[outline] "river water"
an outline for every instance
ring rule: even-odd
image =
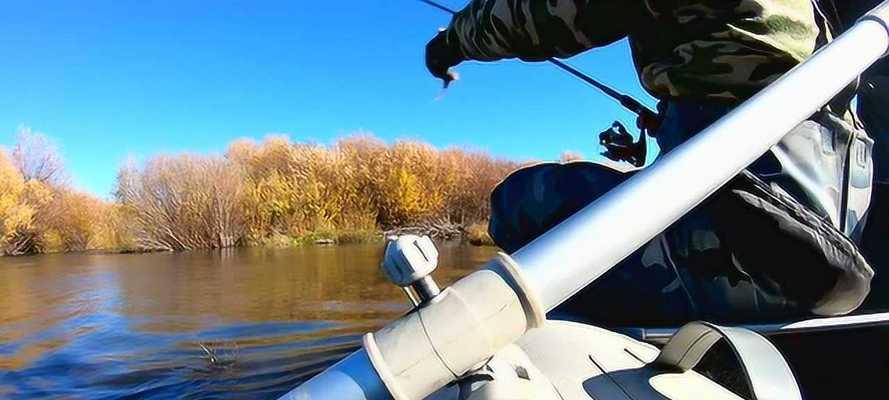
[[[374,329],[409,309],[403,292],[389,284],[378,269],[383,245],[357,245],[333,247],[312,246],[292,249],[241,249],[218,252],[166,253],[134,255],[49,255],[20,258],[0,258],[0,398],[275,398],[355,349],[363,333]],[[440,246],[441,262],[435,277],[442,283],[449,283],[469,273],[494,255],[495,249],[448,244]]]

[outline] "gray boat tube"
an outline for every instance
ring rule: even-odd
[[[384,400],[392,399],[388,390],[373,367],[366,351],[362,348],[347,357],[280,398],[282,400]]]
[[[547,311],[552,309],[601,276],[620,261],[675,222],[758,158],[798,124],[814,113],[866,69],[889,51],[889,1],[885,1],[844,34],[761,92],[654,164],[512,255],[514,261],[530,290]],[[308,400],[386,400],[392,397],[366,350],[362,349],[288,393],[281,399]]]

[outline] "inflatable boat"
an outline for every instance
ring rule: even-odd
[[[500,254],[483,268],[441,290],[430,275],[437,265],[437,251],[429,239],[404,235],[389,242],[383,266],[391,281],[409,292],[414,310],[378,331],[365,335],[361,349],[281,397],[296,400],[458,400],[509,400],[776,399],[789,400],[854,396],[883,397],[889,384],[889,314],[875,313],[798,321],[770,325],[722,326],[701,320],[681,327],[628,329],[618,332],[576,322],[547,320],[547,314],[695,207],[773,146],[791,129],[816,111],[889,50],[889,5],[886,1],[839,38],[734,111],[539,238],[512,254]],[[648,198],[658,198],[658,207],[645,207]]]

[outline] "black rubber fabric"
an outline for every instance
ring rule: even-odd
[[[873,270],[855,244],[829,221],[816,214],[790,196],[774,189],[749,171],[744,171],[712,200],[708,211],[738,262],[763,291],[788,297],[806,308],[830,301],[860,304],[869,291]],[[840,280],[848,290],[831,292]],[[830,296],[852,296],[843,299],[827,298]]]
[[[889,311],[889,277],[886,272],[886,267],[889,263],[889,248],[887,244],[889,237],[889,114],[886,109],[889,104],[889,60],[883,59],[864,75],[858,100],[860,117],[868,133],[875,140],[874,151],[875,179],[868,221],[863,234],[861,247],[864,254],[876,269],[876,275],[873,281],[871,294],[861,309],[862,312]]]

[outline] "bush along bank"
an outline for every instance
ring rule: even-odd
[[[477,244],[491,243],[484,228],[489,212],[489,193],[518,164],[496,159],[484,153],[453,149],[440,150],[419,141],[399,141],[389,145],[369,135],[346,137],[329,146],[292,142],[284,136],[271,136],[260,142],[242,140],[232,143],[223,155],[176,154],[155,156],[140,164],[129,162],[119,169],[113,199],[103,200],[71,189],[57,178],[63,169],[52,146],[19,145],[11,152],[0,150],[0,187],[11,187],[0,195],[0,253],[16,255],[55,251],[113,250],[118,251],[174,251],[256,245],[277,247],[310,244],[340,244],[382,241],[387,235],[407,233],[427,234],[442,240],[463,238]],[[55,160],[56,175],[41,178],[38,166],[49,161]],[[19,142],[47,142],[44,137],[27,132]]]

